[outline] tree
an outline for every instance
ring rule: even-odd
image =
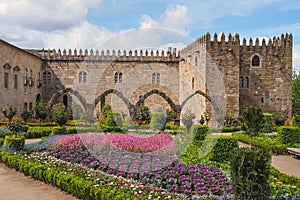
[[[31,118],[32,116],[32,115],[31,111],[30,111],[26,109],[22,111],[24,112],[21,113],[21,116],[26,124],[27,120]]]
[[[14,106],[8,105],[8,108],[4,109],[2,109],[2,112],[7,119],[8,117],[9,122],[11,122],[13,118],[16,114],[17,112],[17,108]]]
[[[295,114],[300,115],[300,73],[293,72],[292,79],[292,114],[295,115]]]
[[[138,123],[138,125],[140,125],[144,122],[148,122],[151,118],[151,114],[149,108],[143,104],[141,104],[138,108],[136,114],[136,119]]]
[[[67,109],[64,104],[60,103],[53,105],[52,110],[52,120],[61,126],[65,125],[70,118],[71,118],[71,114],[70,113]]]
[[[250,148],[252,148],[252,139],[253,135],[255,135],[259,133],[260,129],[262,129],[264,124],[264,116],[262,110],[259,108],[254,107],[250,106],[251,107],[247,107],[243,112],[241,117],[240,118],[241,122],[245,124],[243,125],[246,125],[246,129],[250,137]]]
[[[37,118],[39,118],[43,121],[47,118],[50,111],[50,106],[45,103],[41,102],[39,103],[37,103],[34,107],[35,114]]]

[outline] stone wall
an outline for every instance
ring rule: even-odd
[[[41,79],[42,63],[42,59],[24,50],[18,48],[0,39],[0,84],[0,94],[1,98],[0,105],[0,109],[7,108],[7,105],[12,105],[17,106],[18,112],[18,116],[24,108],[24,104],[27,104],[27,108],[29,109],[29,106],[33,106],[36,102],[37,95],[42,94],[42,88],[38,85]],[[8,88],[5,88],[4,79],[5,73],[9,73],[9,79]],[[27,78],[25,78],[25,72],[27,68]],[[15,84],[15,75],[17,75],[17,81]],[[0,116],[2,116],[1,112]]]

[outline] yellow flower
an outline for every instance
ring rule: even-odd
[[[292,188],[295,189],[297,187],[294,185],[292,185]]]
[[[280,181],[278,181],[277,184],[282,184],[282,182]]]

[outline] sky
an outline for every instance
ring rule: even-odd
[[[293,33],[293,66],[296,71],[300,71],[300,1],[292,0],[192,0],[76,0],[0,0],[0,38],[21,48],[40,49],[51,49],[55,48],[68,49],[80,48],[85,49],[124,49],[165,48],[169,46],[180,48],[208,32],[220,35],[223,31],[226,35],[238,33],[241,39],[245,37],[247,39],[280,37],[282,33]]]

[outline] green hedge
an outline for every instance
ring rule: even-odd
[[[270,165],[271,155],[267,151],[259,149],[241,148],[235,153],[234,153],[230,163],[231,163],[230,169],[231,171],[231,182],[233,186],[235,198],[245,200],[268,199],[271,193],[268,181],[270,173]]]
[[[266,136],[262,135],[261,136],[253,137],[252,141],[252,145],[258,148],[261,148],[270,151],[275,154],[286,154],[287,152],[287,146],[274,139],[270,140],[268,140],[267,141]],[[234,133],[231,135],[235,137],[241,142],[249,144],[250,142],[250,140],[249,135],[248,135],[244,133]]]
[[[9,135],[5,136],[5,137],[3,145],[8,148],[13,150],[17,150],[18,151],[23,149],[25,144],[25,137],[23,136],[18,136],[12,135],[10,136]]]
[[[300,129],[297,127],[289,127],[283,126],[279,128],[278,133],[278,137],[280,141],[284,144],[300,144]]]
[[[53,127],[52,129],[52,133],[53,135],[58,134],[66,134],[67,133],[66,129],[67,128],[63,126],[61,127]]]
[[[50,135],[52,132],[52,128],[47,127],[35,128],[31,127],[27,132],[25,135],[26,140],[27,139],[34,138],[39,138]]]
[[[203,141],[210,132],[209,127],[206,125],[202,125],[194,126],[194,124],[191,128],[191,133],[194,134],[194,142],[199,142]]]
[[[217,137],[217,142],[213,148],[209,155],[210,160],[221,162],[229,161],[236,149],[238,149],[238,142],[236,138],[235,137],[227,136],[219,136],[221,137]]]
[[[264,123],[262,129],[259,131],[262,133],[270,133],[274,131],[273,124],[272,125],[273,119],[273,118],[272,114],[268,113],[263,113],[264,117]]]

